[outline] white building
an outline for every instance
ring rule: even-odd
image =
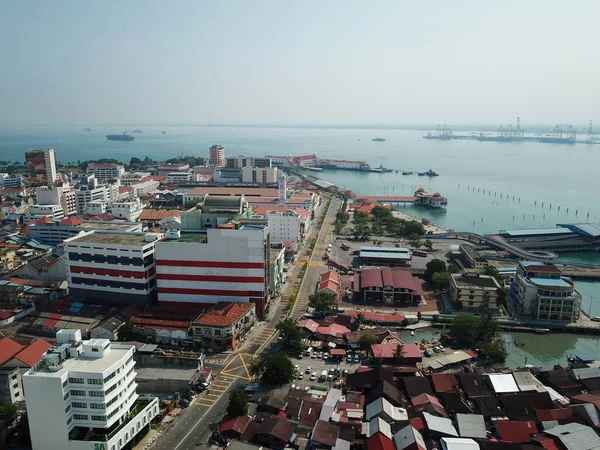
[[[23,401],[24,397],[20,367],[0,367],[0,403],[3,404],[7,402],[12,403]]]
[[[272,163],[271,159],[267,157],[262,158],[256,157],[248,157],[241,155],[236,157],[230,157],[226,159],[226,167],[229,168],[257,167],[271,167]]]
[[[65,240],[63,244],[66,261],[67,278],[72,296],[88,297],[103,300],[141,305],[149,303],[156,290],[155,262],[154,257],[156,240],[162,238],[162,234],[100,231],[91,231]]]
[[[270,233],[270,238],[271,244],[281,244],[285,242],[290,242],[297,243],[302,241],[304,235],[308,232],[310,220],[309,219],[310,215],[308,211],[300,208],[294,208],[271,206],[260,206],[253,209],[255,214],[264,217],[268,220]]]
[[[108,202],[104,201],[93,201],[87,203],[83,208],[82,213],[92,216],[97,216],[102,214],[107,213],[107,208]]]
[[[166,176],[171,173],[179,172],[182,173],[186,173],[190,171],[190,166],[186,163],[165,163],[167,164],[162,164],[158,166],[158,174],[161,176]]]
[[[206,233],[167,231],[165,240],[156,243],[156,265],[158,284],[158,299],[160,304],[216,303],[220,301],[247,302],[251,301],[256,303],[257,314],[262,317],[269,296],[270,274],[269,228],[265,221],[242,225],[238,222],[223,224],[216,228],[209,228]]]
[[[242,175],[242,182],[249,183],[277,183],[279,176],[279,169],[276,167],[256,167],[246,166],[241,169]]]
[[[167,174],[166,179],[166,183],[169,184],[178,184],[187,182],[191,181],[193,175],[189,172],[171,172]]]
[[[21,174],[13,174],[11,175],[7,173],[2,173],[0,176],[0,187],[9,188],[17,188],[22,187],[22,178]]]
[[[63,219],[65,217],[64,212],[62,206],[54,204],[56,205],[32,205],[28,207],[28,213],[22,217],[25,224],[32,221],[36,221],[44,217],[48,217],[54,221]]]
[[[224,147],[220,145],[214,145],[210,146],[209,153],[209,165],[215,167],[225,167],[226,164]]]
[[[133,173],[126,173],[121,176],[120,181],[121,186],[129,186],[136,183],[140,182],[141,179],[151,175],[151,173],[149,172],[137,172]]]
[[[134,188],[136,197],[140,197],[153,191],[159,188],[161,182],[154,180],[146,180],[148,181],[138,182],[130,185]]]
[[[84,207],[88,204],[93,202],[104,201],[102,202],[118,201],[119,197],[119,187],[117,183],[109,183],[98,186],[94,177],[93,182],[81,185],[79,189],[75,191],[77,213],[83,213]]]
[[[107,211],[116,218],[123,219],[130,222],[136,222],[144,209],[138,198],[136,201],[117,201],[109,202],[107,206]]]
[[[82,341],[80,330],[64,330],[58,331],[56,345],[47,351],[39,362],[23,376],[23,383],[27,396],[27,408],[30,434],[34,450],[82,450],[95,449],[118,450],[122,448],[147,426],[159,413],[158,398],[141,400],[136,392],[134,346],[114,343],[106,339]],[[132,416],[131,411],[137,412]]]
[[[125,174],[125,170],[123,165],[112,163],[89,163],[87,170],[87,174],[93,174],[97,179],[104,180],[116,180],[120,178]]]
[[[104,231],[139,232],[143,231],[143,224],[139,222],[135,223],[129,222],[105,221],[83,221],[76,217],[71,217],[60,222],[54,221],[42,221],[46,223],[37,222],[27,224],[27,236],[43,243],[55,245],[62,243],[66,239],[76,236],[82,232],[88,232],[93,230]]]
[[[73,187],[68,184],[70,183],[63,183],[62,185],[58,184],[51,187],[38,187],[36,190],[37,205],[54,205],[59,204],[63,209],[64,215],[67,216],[73,215],[77,213],[76,200],[76,195]]]
[[[511,285],[511,293],[518,302],[520,312],[524,314],[531,314],[535,319],[540,320],[576,321],[580,315],[582,295],[575,289],[575,284],[568,278],[561,276],[561,272],[558,267],[535,262],[521,261]]]

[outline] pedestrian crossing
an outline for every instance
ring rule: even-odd
[[[234,381],[235,377],[223,374],[219,374],[215,379],[213,379],[208,390],[201,393],[194,403],[198,406],[211,407],[230,386]]]
[[[258,345],[259,350],[266,342],[268,342],[276,331],[276,328],[266,327],[261,330],[261,331],[257,336],[253,337],[252,338],[252,344],[254,345]]]
[[[325,266],[325,262],[322,260],[312,260],[308,262],[308,267],[323,267]]]

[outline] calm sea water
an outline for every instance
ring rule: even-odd
[[[307,128],[229,127],[198,127],[192,126],[166,127],[129,125],[124,126],[91,126],[92,132],[84,132],[81,126],[22,127],[0,128],[0,160],[24,161],[24,152],[30,148],[49,147],[56,149],[58,162],[72,162],[103,158],[114,158],[127,163],[132,156],[160,160],[175,157],[180,151],[186,155],[207,156],[210,145],[217,143],[224,146],[227,155],[263,156],[267,154],[282,155],[298,155],[316,153],[322,157],[367,160],[373,167],[381,165],[401,171],[415,171],[414,175],[404,176],[400,173],[361,173],[341,171],[324,171],[318,176],[362,195],[410,195],[419,187],[442,193],[450,200],[447,211],[435,211],[409,206],[403,209],[418,217],[428,217],[437,225],[458,230],[491,233],[504,229],[552,227],[559,223],[586,222],[600,222],[600,203],[597,196],[600,192],[600,145],[565,145],[530,142],[504,143],[469,141],[436,141],[422,139],[423,131]],[[580,283],[576,284],[582,293],[585,311],[592,303],[592,314],[600,315],[600,283]],[[104,135],[137,129],[145,131],[132,142],[108,141]],[[567,255],[574,261],[600,261],[599,254]],[[439,178],[420,177],[416,173],[431,168],[439,173]],[[372,137],[383,137],[387,142],[371,142]]]

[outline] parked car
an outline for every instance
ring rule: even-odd
[[[314,352],[312,353],[311,353],[310,357],[312,358],[310,359],[315,359],[317,358],[317,354],[318,353]]]
[[[323,359],[327,359],[329,357],[329,353],[327,352],[326,351],[323,355]]]
[[[316,379],[316,372],[313,372],[310,377],[310,381],[315,381]]]
[[[295,372],[298,372],[299,371],[299,367],[300,366],[296,365],[294,367]]]
[[[427,357],[431,357],[432,354],[431,353],[429,350],[425,350],[424,352],[424,356]]]
[[[185,408],[186,408],[190,405],[191,401],[185,398],[181,398],[179,401],[179,403],[180,407]]]
[[[305,371],[306,374],[310,374],[311,372],[311,368],[310,366],[306,368]]]
[[[331,373],[329,376],[328,374],[327,380],[329,381],[333,381],[334,377]]]
[[[360,361],[359,355],[357,354],[355,354],[354,357],[354,361],[355,363],[359,363]]]
[[[303,379],[303,375],[304,374],[300,373],[298,375],[298,380],[302,380]]]
[[[334,368],[330,368],[329,370],[329,374],[333,374],[335,373],[335,369]]]
[[[298,352],[297,358],[299,359],[303,359],[304,355],[301,351],[299,354]]]

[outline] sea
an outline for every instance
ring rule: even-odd
[[[85,132],[82,126],[24,126],[0,127],[0,160],[24,162],[24,152],[31,148],[55,148],[58,162],[73,163],[102,158],[112,158],[127,163],[133,157],[163,160],[181,155],[208,156],[208,148],[214,144],[224,145],[226,156],[304,155],[316,153],[319,157],[367,161],[373,167],[383,166],[394,170],[389,173],[365,173],[331,170],[310,173],[360,195],[386,195],[409,196],[420,187],[433,192],[438,192],[448,198],[448,207],[445,211],[424,209],[416,206],[399,206],[400,210],[419,218],[426,217],[441,228],[480,233],[496,233],[502,230],[554,227],[558,224],[587,222],[600,223],[600,175],[600,144],[553,144],[533,142],[485,142],[462,140],[439,141],[423,139],[423,130],[326,127],[222,126],[148,126],[131,124],[114,126],[89,125],[91,131]],[[583,296],[583,309],[593,315],[600,315],[600,282],[577,282],[577,287]],[[585,351],[598,340],[594,338],[574,337],[563,342],[569,346],[563,353],[574,352],[586,338]],[[574,262],[600,262],[600,253],[559,255]],[[121,133],[126,130],[137,138],[131,142],[108,141],[104,135]],[[439,177],[424,177],[416,174],[431,169],[438,173]],[[375,137],[385,138],[385,142],[372,142]],[[413,175],[402,175],[402,171],[413,171]],[[135,129],[142,129],[143,133],[131,133]]]

